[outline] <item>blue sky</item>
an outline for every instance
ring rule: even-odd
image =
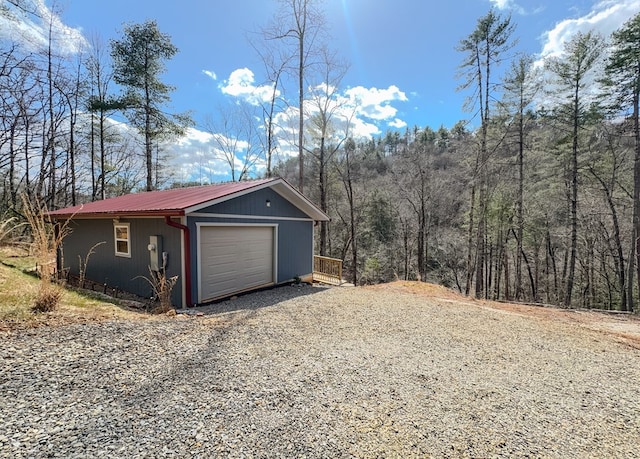
[[[358,113],[357,128],[362,135],[383,135],[387,130],[429,126],[436,129],[441,125],[450,127],[456,122],[473,116],[461,109],[467,93],[455,91],[461,81],[455,76],[463,55],[454,48],[475,28],[477,20],[493,7],[505,15],[511,14],[516,27],[514,36],[520,40],[516,50],[536,55],[539,59],[560,53],[563,43],[577,32],[594,29],[607,36],[640,10],[640,0],[442,0],[324,0],[323,4],[331,46],[351,66],[342,80],[340,94],[347,100],[358,98],[363,107]],[[155,19],[161,31],[169,35],[180,51],[170,63],[163,80],[177,88],[172,97],[172,109],[177,112],[192,111],[197,128],[177,144],[182,164],[191,164],[195,152],[211,147],[210,134],[203,133],[205,124],[216,117],[221,106],[226,106],[235,99],[255,97],[264,81],[261,62],[245,36],[267,25],[279,6],[275,0],[183,0],[179,2],[161,2],[149,0],[66,0],[54,2],[47,0],[30,0],[52,9],[59,19],[58,27],[66,33],[69,49],[75,49],[73,44],[97,35],[104,42],[121,36],[123,24]],[[30,24],[21,33],[37,33],[38,24]],[[15,33],[0,23],[0,33]],[[225,165],[218,164],[218,172],[222,173]]]

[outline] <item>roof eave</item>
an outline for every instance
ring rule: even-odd
[[[62,214],[50,213],[49,216],[55,220],[84,219],[97,219],[130,218],[157,217],[159,218],[167,216],[171,217],[184,216],[185,214],[183,209],[164,209],[163,210],[131,211],[97,212],[88,212],[66,213]]]

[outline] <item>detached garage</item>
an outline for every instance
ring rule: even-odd
[[[85,278],[143,296],[150,295],[149,285],[141,276],[164,269],[168,277],[179,276],[173,292],[173,303],[178,306],[191,306],[230,296],[234,294],[311,276],[313,265],[313,228],[317,221],[329,221],[328,216],[282,178],[268,179],[138,193],[53,211],[49,214],[58,221],[68,220],[72,233],[65,238],[58,259],[58,267],[76,275],[79,271],[79,257],[84,260],[93,246],[94,250],[86,269]]]

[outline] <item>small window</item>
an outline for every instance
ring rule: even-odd
[[[130,230],[129,223],[119,223],[114,225],[115,247],[115,256],[131,257],[130,242]]]

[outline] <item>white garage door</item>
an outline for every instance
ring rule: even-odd
[[[242,291],[269,285],[274,283],[273,271],[274,267],[274,228],[258,226],[201,226],[200,231],[200,302],[221,297]]]

